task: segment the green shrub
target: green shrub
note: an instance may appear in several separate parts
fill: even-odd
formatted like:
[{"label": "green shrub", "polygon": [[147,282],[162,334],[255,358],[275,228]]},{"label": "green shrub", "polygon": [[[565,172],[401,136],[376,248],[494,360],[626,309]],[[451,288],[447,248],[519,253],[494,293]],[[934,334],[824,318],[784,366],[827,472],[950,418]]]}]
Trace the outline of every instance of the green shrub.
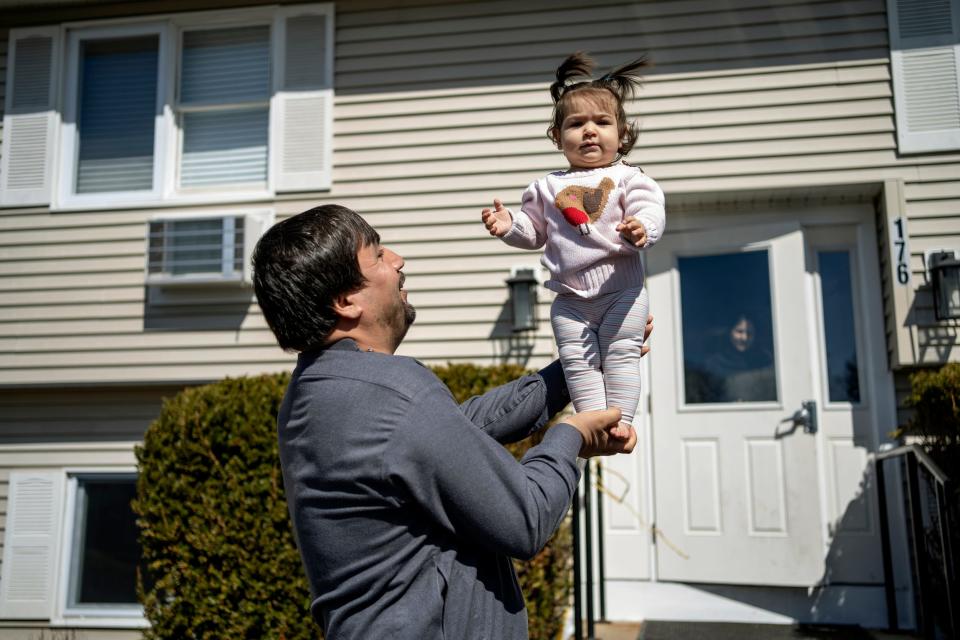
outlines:
[{"label": "green shrub", "polygon": [[899,434],[919,437],[921,445],[952,479],[960,481],[960,363],[950,363],[936,370],[921,370],[910,374],[911,390],[905,404],[914,412],[906,425]]},{"label": "green shrub", "polygon": [[[295,545],[283,493],[276,438],[276,415],[289,378],[288,374],[226,380],[186,390],[165,403],[136,452],[139,467],[138,496],[134,502],[146,566],[153,582],[139,590],[150,627],[144,631],[146,640],[218,639],[231,638],[298,640],[321,637],[309,614],[309,589]],[[530,637],[548,640],[557,637],[570,588],[570,531],[565,526],[534,560],[516,564],[529,609]],[[520,367],[484,367],[455,365],[434,369],[460,400],[522,375]],[[518,457],[531,445],[525,441],[508,447]]]}]

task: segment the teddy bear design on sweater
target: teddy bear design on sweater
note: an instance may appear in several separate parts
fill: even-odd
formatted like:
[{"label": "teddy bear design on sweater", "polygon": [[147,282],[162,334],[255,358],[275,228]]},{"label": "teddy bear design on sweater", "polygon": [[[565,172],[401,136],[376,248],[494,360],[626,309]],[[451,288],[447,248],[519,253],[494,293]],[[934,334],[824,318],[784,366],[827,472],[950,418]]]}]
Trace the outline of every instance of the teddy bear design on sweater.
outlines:
[{"label": "teddy bear design on sweater", "polygon": [[614,182],[608,177],[604,177],[596,188],[574,185],[568,186],[558,193],[555,199],[555,205],[569,224],[578,228],[581,235],[590,235],[588,223],[596,222],[606,207],[609,195],[614,187]]}]

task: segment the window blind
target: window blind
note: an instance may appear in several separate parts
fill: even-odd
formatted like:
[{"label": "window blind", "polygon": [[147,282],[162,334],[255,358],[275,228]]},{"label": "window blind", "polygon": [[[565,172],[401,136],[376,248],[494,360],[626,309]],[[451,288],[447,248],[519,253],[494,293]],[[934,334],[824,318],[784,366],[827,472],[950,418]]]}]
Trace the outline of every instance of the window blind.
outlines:
[{"label": "window blind", "polygon": [[266,26],[189,31],[184,34],[180,90],[181,124],[183,131],[183,149],[180,168],[180,185],[185,188],[215,186],[227,184],[264,184],[267,180],[269,127],[270,70],[270,29]]},{"label": "window blind", "polygon": [[78,118],[79,145],[76,192],[81,193],[150,190],[153,186],[153,173],[159,42],[156,36],[137,37],[83,42],[81,48],[81,70]]}]

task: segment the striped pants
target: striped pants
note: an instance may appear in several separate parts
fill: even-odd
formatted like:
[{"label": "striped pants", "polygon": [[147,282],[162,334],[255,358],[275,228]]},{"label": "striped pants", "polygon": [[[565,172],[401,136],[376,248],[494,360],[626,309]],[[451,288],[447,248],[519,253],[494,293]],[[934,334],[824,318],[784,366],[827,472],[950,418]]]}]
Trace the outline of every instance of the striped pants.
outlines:
[{"label": "striped pants", "polygon": [[570,395],[577,412],[617,407],[622,411],[621,422],[632,423],[640,398],[640,353],[649,305],[646,287],[638,287],[585,299],[570,295],[558,295],[551,308],[551,321]]}]

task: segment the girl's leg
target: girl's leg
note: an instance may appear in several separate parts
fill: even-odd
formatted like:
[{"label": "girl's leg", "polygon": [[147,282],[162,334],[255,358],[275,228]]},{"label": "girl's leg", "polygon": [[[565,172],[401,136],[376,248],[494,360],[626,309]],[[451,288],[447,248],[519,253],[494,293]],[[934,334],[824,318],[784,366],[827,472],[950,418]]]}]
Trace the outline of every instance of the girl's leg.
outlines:
[{"label": "girl's leg", "polygon": [[588,303],[572,296],[560,296],[556,298],[551,307],[551,321],[568,388],[576,412],[603,409],[607,408],[603,377],[601,370],[601,356],[595,322],[591,321]]},{"label": "girl's leg", "polygon": [[631,424],[639,403],[641,390],[640,371],[641,348],[649,305],[647,290],[643,287],[624,290],[616,301],[610,305],[600,322],[598,334],[607,401],[611,407],[619,407],[622,413],[621,423]]}]

